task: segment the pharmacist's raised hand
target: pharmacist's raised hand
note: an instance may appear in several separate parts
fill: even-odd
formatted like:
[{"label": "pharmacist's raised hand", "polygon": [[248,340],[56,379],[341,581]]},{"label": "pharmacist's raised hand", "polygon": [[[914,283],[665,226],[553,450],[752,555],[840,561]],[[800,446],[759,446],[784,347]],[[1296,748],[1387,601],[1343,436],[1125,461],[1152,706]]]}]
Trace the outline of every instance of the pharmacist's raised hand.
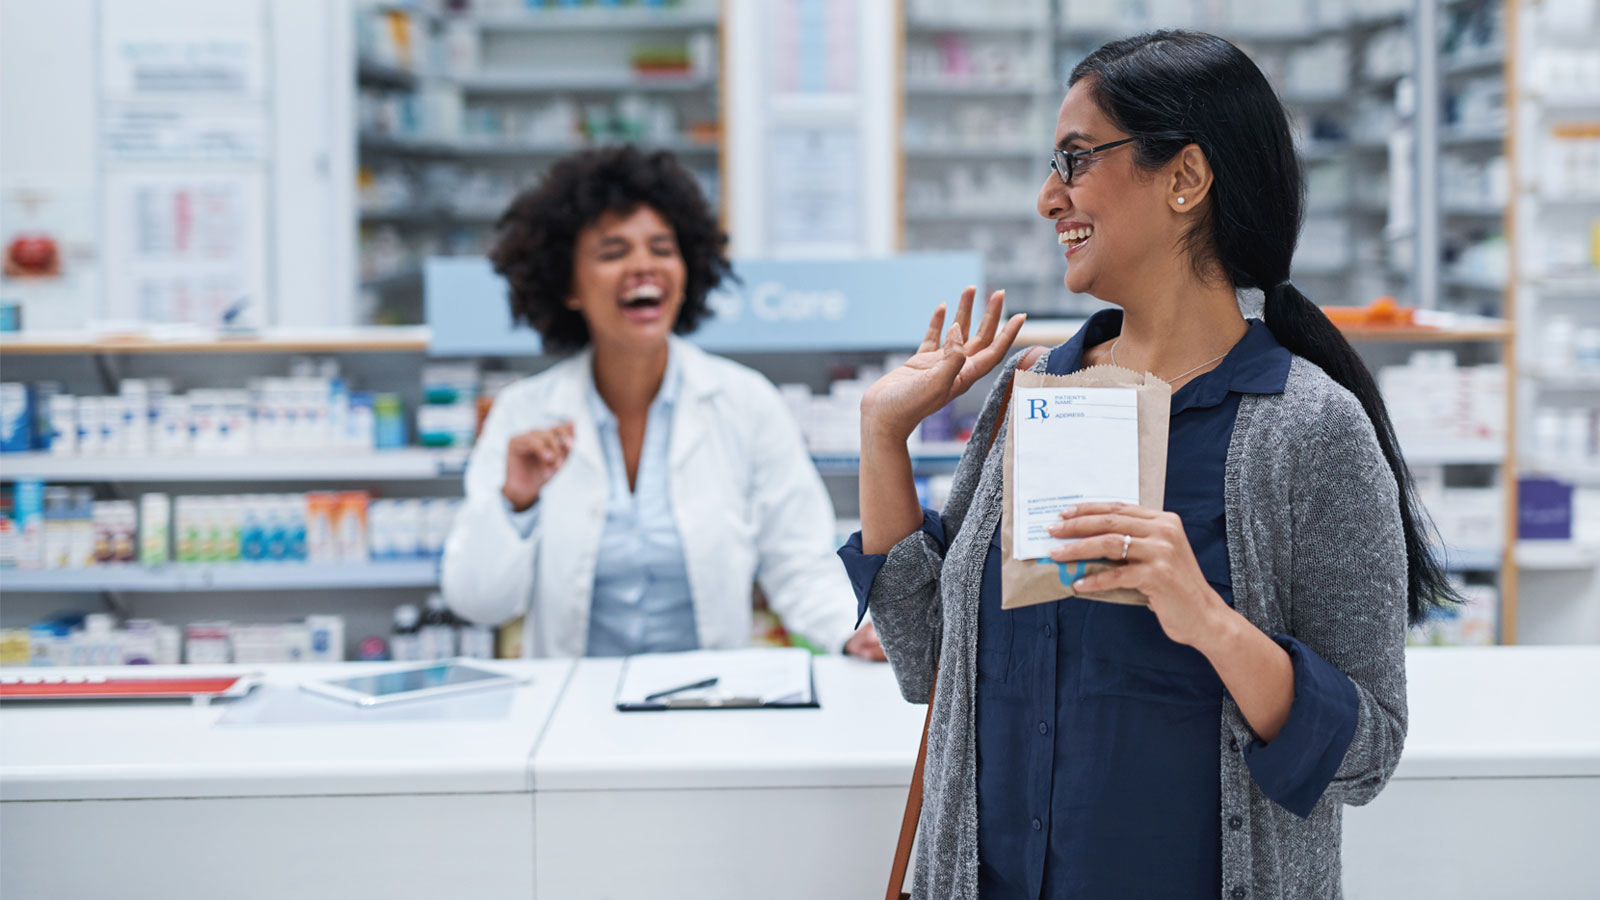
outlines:
[{"label": "pharmacist's raised hand", "polygon": [[573,443],[575,429],[570,421],[549,429],[528,431],[512,437],[508,444],[506,456],[506,472],[502,493],[517,513],[526,510],[537,500],[541,489],[560,468],[567,458]]},{"label": "pharmacist's raised hand", "polygon": [[951,329],[944,333],[946,306],[942,304],[935,310],[923,341],[917,352],[898,368],[884,375],[868,389],[862,400],[863,432],[870,430],[899,439],[907,438],[922,420],[961,395],[1005,357],[1025,320],[1025,314],[1014,315],[1000,328],[1005,291],[991,293],[978,331],[969,337],[969,326],[976,289],[970,286],[962,293]]}]

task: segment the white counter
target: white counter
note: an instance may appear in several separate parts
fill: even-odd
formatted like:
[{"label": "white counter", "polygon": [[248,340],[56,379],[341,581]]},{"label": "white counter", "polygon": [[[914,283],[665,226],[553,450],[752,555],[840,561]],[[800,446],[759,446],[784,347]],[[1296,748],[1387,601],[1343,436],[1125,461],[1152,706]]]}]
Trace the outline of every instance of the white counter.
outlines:
[{"label": "white counter", "polygon": [[534,759],[538,843],[535,868],[538,896],[566,900],[621,897],[798,898],[876,895],[886,882],[926,707],[903,702],[888,667],[840,657],[818,657],[813,664],[820,709],[716,710],[620,713],[612,705],[622,663],[615,660],[581,660]]},{"label": "white counter", "polygon": [[1404,755],[1391,781],[1373,804],[1346,809],[1344,828],[1344,893],[1347,900],[1380,900],[1425,897],[1495,900],[1506,897],[1593,898],[1600,889],[1600,856],[1595,849],[1600,832],[1600,658],[1600,647],[1418,648],[1408,652],[1409,731]]},{"label": "white counter", "polygon": [[[618,661],[501,663],[533,678],[494,719],[350,724],[217,725],[223,709],[177,705],[5,706],[0,716],[0,897],[116,896],[135,882],[176,898],[366,896],[392,898],[774,897],[873,896],[883,889],[925,707],[901,701],[888,667],[829,656],[815,660],[820,710],[613,711]],[[1592,839],[1600,830],[1600,648],[1416,649],[1409,654],[1411,724],[1405,756],[1387,790],[1371,805],[1346,811],[1345,895],[1352,900],[1419,897],[1590,896],[1600,874]],[[307,666],[271,670],[278,683],[317,673]]]},{"label": "white counter", "polygon": [[[396,710],[362,710],[298,693],[299,680],[355,671],[362,665],[146,668],[143,674],[264,671],[268,683],[247,699],[196,706],[174,701],[5,704],[0,718],[0,897],[162,896],[167,898],[410,897],[529,898],[533,891],[533,807],[530,756],[574,665],[569,661],[495,663],[531,682],[513,690],[464,694],[409,713],[424,720],[397,720]],[[278,724],[220,724],[274,698]]]},{"label": "white counter", "polygon": [[[397,721],[387,711],[352,708],[347,722],[308,721],[285,724],[218,724],[232,703],[258,700],[217,702],[204,707],[173,701],[135,702],[7,703],[0,717],[5,736],[0,742],[0,800],[130,799],[377,794],[515,792],[531,790],[529,761],[534,739],[551,716],[572,667],[571,661],[523,662],[500,661],[495,667],[531,680],[508,698],[465,694],[451,701],[487,699],[498,718]],[[147,667],[138,672],[144,676],[263,672],[267,690],[296,692],[299,681],[350,673],[359,663],[325,666]],[[334,701],[308,695],[307,703],[339,705]],[[92,671],[60,669],[53,675]]]},{"label": "white counter", "polygon": [[590,658],[579,662],[535,757],[534,774],[536,791],[865,787],[908,786],[926,707],[903,702],[888,666],[842,657],[816,657],[812,666],[820,709],[682,710],[666,712],[618,712],[613,707],[622,661]]}]

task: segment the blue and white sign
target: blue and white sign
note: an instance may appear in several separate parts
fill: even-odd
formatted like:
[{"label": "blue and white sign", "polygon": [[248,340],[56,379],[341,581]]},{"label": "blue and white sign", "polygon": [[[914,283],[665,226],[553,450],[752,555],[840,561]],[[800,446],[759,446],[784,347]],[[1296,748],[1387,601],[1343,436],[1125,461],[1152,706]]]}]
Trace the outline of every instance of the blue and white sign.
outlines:
[{"label": "blue and white sign", "polygon": [[[872,259],[810,260],[734,260],[734,269],[743,284],[726,284],[709,298],[715,313],[689,339],[712,352],[761,352],[833,350],[882,350],[914,347],[921,340],[934,307],[942,301],[954,306],[965,286],[983,284],[982,259],[978,253],[936,253]],[[513,326],[505,284],[486,260],[474,258],[431,258],[425,265],[425,316],[432,333],[429,352],[435,356],[539,355],[541,346],[537,333],[525,326]]]}]

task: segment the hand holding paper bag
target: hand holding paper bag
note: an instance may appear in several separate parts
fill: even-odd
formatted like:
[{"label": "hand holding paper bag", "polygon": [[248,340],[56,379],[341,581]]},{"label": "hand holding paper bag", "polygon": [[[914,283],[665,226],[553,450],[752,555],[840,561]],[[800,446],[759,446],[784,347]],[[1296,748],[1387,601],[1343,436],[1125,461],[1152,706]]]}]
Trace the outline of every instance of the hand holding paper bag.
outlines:
[{"label": "hand holding paper bag", "polygon": [[1179,516],[1175,513],[1122,503],[1087,503],[1060,514],[1060,520],[1048,529],[1054,537],[1073,541],[1052,551],[1051,560],[1071,565],[1081,560],[1119,557],[1124,546],[1129,547],[1126,563],[1088,575],[1074,584],[1074,590],[1085,596],[1111,590],[1134,590],[1144,597],[1167,637],[1178,643],[1200,648],[1204,639],[1220,634],[1213,614],[1229,610],[1226,601],[1210,587],[1198,563]]},{"label": "hand holding paper bag", "polygon": [[1053,556],[1061,537],[1053,532],[1063,510],[1089,503],[1121,502],[1159,509],[1163,503],[1171,387],[1154,376],[1108,366],[1096,366],[1067,376],[1018,371],[1013,384],[1004,460],[1002,528],[1002,608],[1009,609],[1076,596],[1116,603],[1146,606],[1146,596],[1124,584],[1088,593],[1075,589],[1076,579],[1121,566],[1121,538],[1109,552],[1102,542],[1093,545],[1094,556],[1073,556],[1073,565],[1061,566]]}]

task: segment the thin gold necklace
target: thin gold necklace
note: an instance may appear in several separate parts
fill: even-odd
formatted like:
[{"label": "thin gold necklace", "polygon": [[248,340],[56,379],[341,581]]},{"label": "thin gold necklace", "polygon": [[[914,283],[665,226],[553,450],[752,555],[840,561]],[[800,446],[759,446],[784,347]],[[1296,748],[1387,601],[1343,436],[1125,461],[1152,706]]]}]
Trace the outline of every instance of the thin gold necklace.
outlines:
[{"label": "thin gold necklace", "polygon": [[[1193,372],[1219,361],[1226,357],[1231,350],[1226,352],[1217,357],[1202,363],[1170,379],[1163,379],[1169,384],[1174,383]],[[1116,359],[1115,352],[1116,346],[1120,341],[1120,337],[1113,342],[1110,350],[1110,354],[1112,365],[1120,367]]]}]

